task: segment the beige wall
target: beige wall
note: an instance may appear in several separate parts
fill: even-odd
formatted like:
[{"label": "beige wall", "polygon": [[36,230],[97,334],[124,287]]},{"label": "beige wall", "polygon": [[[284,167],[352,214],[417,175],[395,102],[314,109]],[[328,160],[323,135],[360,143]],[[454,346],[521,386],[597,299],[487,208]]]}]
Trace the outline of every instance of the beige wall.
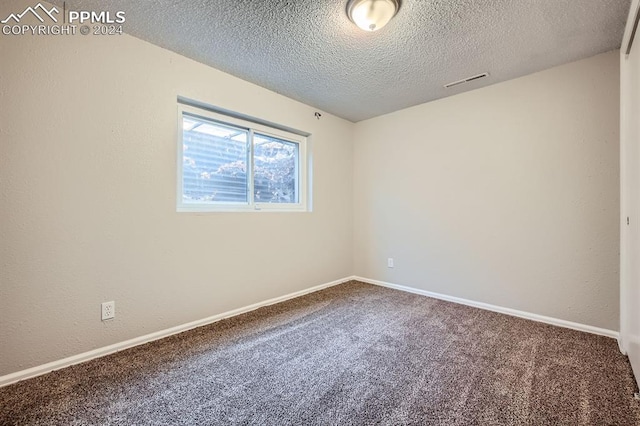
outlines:
[{"label": "beige wall", "polygon": [[[619,157],[619,55],[615,51],[496,85],[357,123],[354,150],[354,258],[356,275],[618,331]],[[395,269],[387,269],[387,257],[395,258]]]},{"label": "beige wall", "polygon": [[[0,46],[0,376],[352,275],[357,275],[615,330],[618,326],[618,55],[614,52],[356,124],[327,115],[316,121],[312,108],[131,37],[2,37]],[[180,95],[313,133],[313,213],[234,213],[192,214],[175,212],[176,96]],[[116,300],[117,319],[102,323],[98,315],[101,301]],[[0,15],[4,16],[26,2],[0,3]],[[395,269],[385,267],[388,256],[395,258]]]},{"label": "beige wall", "polygon": [[[352,123],[325,114],[317,121],[312,108],[129,36],[77,36],[69,37],[0,36],[0,215],[0,376],[163,329],[348,276],[352,274]],[[176,96],[180,95],[312,133],[313,153],[313,213],[235,213],[200,214],[176,213]],[[100,322],[100,302],[115,300],[117,317],[111,322]],[[5,16],[24,2],[0,5],[0,15]]]}]

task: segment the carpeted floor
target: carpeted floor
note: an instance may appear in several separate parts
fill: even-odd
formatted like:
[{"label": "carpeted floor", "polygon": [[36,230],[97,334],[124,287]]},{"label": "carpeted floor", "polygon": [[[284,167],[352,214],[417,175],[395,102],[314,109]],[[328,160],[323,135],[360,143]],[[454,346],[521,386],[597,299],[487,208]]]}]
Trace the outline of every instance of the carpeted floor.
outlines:
[{"label": "carpeted floor", "polygon": [[614,340],[366,284],[351,282],[59,371],[0,389],[0,425],[158,425],[162,424],[205,425],[211,424],[304,425],[412,424],[417,425],[640,425],[640,402],[633,400],[635,385],[627,359],[620,354]]}]

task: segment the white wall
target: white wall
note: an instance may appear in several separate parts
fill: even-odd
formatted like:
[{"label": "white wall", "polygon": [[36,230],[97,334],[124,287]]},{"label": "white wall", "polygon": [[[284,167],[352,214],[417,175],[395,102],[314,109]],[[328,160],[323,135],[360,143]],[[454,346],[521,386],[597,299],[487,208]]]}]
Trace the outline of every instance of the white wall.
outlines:
[{"label": "white wall", "polygon": [[[629,17],[622,45],[621,58],[621,206],[621,292],[620,304],[621,314],[620,329],[622,347],[628,354],[636,379],[640,378],[640,214],[640,46],[640,36],[636,34],[630,54],[626,54],[637,10],[640,6],[640,0],[634,0],[631,5]],[[626,223],[626,217],[630,218],[629,226]]]},{"label": "white wall", "polygon": [[[356,123],[354,154],[354,262],[356,275],[618,331],[619,157],[619,58],[617,50],[496,85]],[[387,257],[395,258],[395,269],[387,269]]]},{"label": "white wall", "polygon": [[[315,120],[313,108],[126,35],[105,37],[79,36],[0,36],[0,306],[0,376],[13,372],[352,275],[352,123],[323,113],[321,120]],[[180,95],[312,133],[313,155],[313,213],[236,213],[198,214],[176,213],[176,96]],[[100,322],[100,302],[115,300],[117,317],[111,322]],[[28,3],[11,1],[0,5],[1,16],[25,7]]]}]

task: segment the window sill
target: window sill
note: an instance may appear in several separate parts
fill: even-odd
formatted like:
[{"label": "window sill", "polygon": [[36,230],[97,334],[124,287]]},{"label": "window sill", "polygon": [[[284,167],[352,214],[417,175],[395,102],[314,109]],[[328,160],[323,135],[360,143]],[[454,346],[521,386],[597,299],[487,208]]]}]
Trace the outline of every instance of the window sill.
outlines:
[{"label": "window sill", "polygon": [[183,205],[176,208],[176,212],[181,213],[259,213],[303,213],[310,212],[310,210],[304,206],[259,206],[253,207],[231,206],[204,206],[202,205],[188,206]]}]

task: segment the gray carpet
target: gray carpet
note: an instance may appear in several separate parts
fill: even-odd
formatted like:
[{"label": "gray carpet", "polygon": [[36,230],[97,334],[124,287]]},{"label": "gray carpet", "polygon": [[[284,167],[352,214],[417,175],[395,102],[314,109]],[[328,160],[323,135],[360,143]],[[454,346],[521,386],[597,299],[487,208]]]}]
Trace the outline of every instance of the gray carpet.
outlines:
[{"label": "gray carpet", "polygon": [[627,359],[620,354],[614,340],[366,284],[351,282],[59,371],[0,389],[0,425],[161,425],[253,424],[258,425],[349,425],[370,424],[397,425],[640,425],[640,403],[631,397],[636,389]]}]

